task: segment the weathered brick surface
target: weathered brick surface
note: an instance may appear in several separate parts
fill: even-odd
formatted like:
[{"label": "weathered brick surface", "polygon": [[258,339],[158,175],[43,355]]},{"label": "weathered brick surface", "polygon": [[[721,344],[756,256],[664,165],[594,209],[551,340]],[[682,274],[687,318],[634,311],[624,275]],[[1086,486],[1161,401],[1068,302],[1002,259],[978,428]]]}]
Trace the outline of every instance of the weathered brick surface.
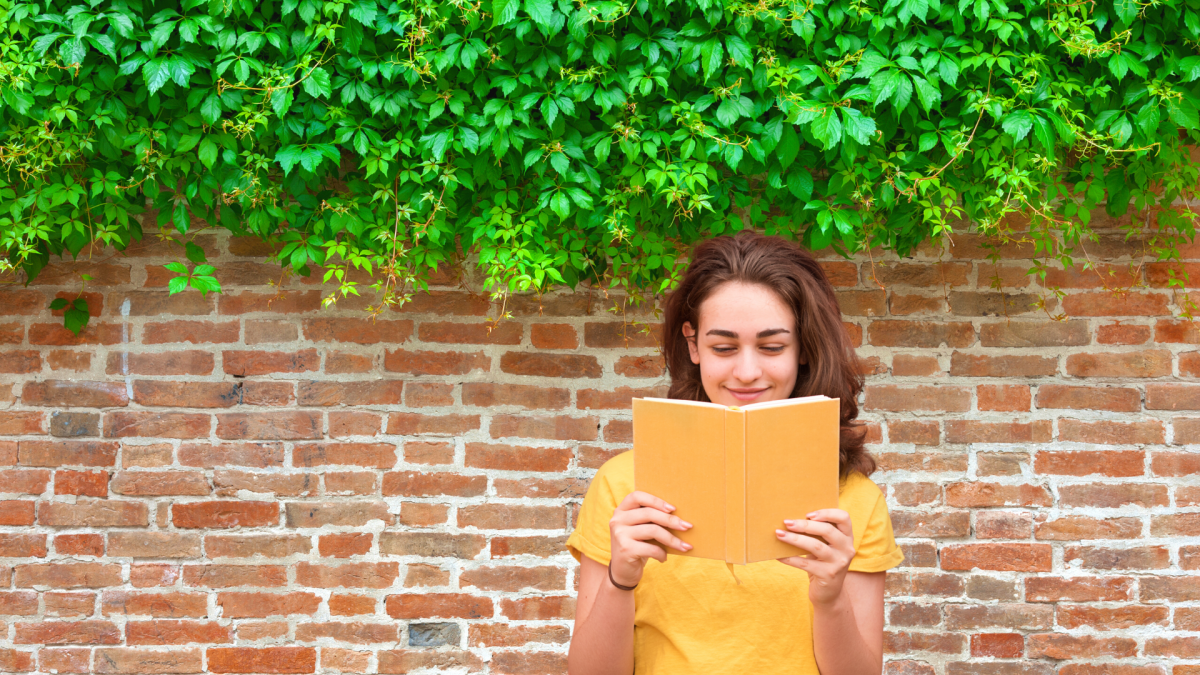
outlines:
[{"label": "weathered brick surface", "polygon": [[[631,446],[631,398],[663,395],[667,382],[657,346],[662,326],[647,312],[609,313],[612,300],[586,291],[510,298],[511,319],[495,322],[486,294],[446,284],[373,322],[354,306],[322,310],[316,276],[272,289],[270,267],[241,258],[268,253],[255,240],[202,236],[229,290],[218,297],[167,296],[160,263],[179,256],[161,245],[141,251],[136,265],[108,262],[92,325],[76,338],[45,307],[54,296],[75,297],[70,275],[47,271],[33,288],[0,293],[0,403],[0,671],[50,673],[564,673],[579,569],[562,547],[596,467]],[[894,675],[1200,675],[1200,485],[1200,328],[1181,318],[1162,263],[1132,274],[1127,263],[1097,261],[1097,272],[1049,269],[1045,280],[1067,294],[1047,304],[1068,317],[1056,322],[1030,305],[1046,288],[1025,273],[1028,246],[1004,246],[999,267],[974,248],[979,237],[962,233],[943,252],[924,244],[911,260],[823,258],[864,366],[867,388],[859,402],[905,563],[887,574],[886,673]],[[1096,255],[1142,255],[1118,235],[1105,237]],[[1102,290],[1115,279],[1150,284],[1122,298]],[[450,272],[435,283],[459,284]],[[1004,293],[988,285],[998,273]]]}]

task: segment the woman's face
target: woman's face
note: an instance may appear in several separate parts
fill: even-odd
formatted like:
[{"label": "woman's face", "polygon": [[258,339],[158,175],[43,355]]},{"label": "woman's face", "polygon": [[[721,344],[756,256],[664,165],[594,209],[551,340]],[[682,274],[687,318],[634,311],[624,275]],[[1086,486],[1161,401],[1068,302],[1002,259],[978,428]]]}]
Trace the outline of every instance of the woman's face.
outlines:
[{"label": "woman's face", "polygon": [[800,358],[794,313],[775,293],[762,285],[730,282],[718,287],[701,305],[698,312],[698,328],[685,321],[682,330],[688,341],[692,363],[699,364],[702,383],[710,401],[721,404],[736,406],[788,398],[795,387],[799,364],[805,362]]}]

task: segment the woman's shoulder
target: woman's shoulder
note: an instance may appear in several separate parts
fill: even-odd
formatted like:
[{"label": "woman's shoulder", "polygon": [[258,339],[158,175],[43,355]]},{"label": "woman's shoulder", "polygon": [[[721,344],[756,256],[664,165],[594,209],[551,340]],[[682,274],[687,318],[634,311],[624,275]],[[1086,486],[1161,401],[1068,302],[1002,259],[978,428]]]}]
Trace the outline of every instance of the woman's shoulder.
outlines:
[{"label": "woman's shoulder", "polygon": [[845,505],[851,505],[861,508],[872,509],[881,500],[885,500],[882,489],[867,476],[856,470],[851,470],[845,477],[840,480],[839,489],[839,500],[842,504],[844,510],[851,511]]},{"label": "woman's shoulder", "polygon": [[588,490],[589,494],[603,493],[610,499],[614,499],[618,502],[634,489],[634,465],[633,450],[628,450],[612,457],[603,463],[592,479]]}]

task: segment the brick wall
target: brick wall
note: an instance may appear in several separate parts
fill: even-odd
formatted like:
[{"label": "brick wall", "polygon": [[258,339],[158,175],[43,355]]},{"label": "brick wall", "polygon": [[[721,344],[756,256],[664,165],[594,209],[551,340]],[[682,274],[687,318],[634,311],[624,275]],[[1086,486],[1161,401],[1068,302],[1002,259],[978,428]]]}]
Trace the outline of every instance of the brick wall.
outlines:
[{"label": "brick wall", "polygon": [[[253,242],[201,237],[227,288],[222,296],[167,295],[161,262],[179,255],[155,244],[128,256],[51,266],[33,287],[0,291],[0,395],[0,671],[125,673],[398,673],[425,667],[496,673],[563,673],[577,568],[561,547],[593,470],[630,441],[629,399],[664,391],[653,339],[628,331],[600,292],[512,300],[514,320],[487,328],[488,302],[444,279],[436,291],[372,324],[363,318],[363,300],[323,312],[320,287],[293,278],[277,293],[278,272]],[[1071,315],[1059,323],[1028,307],[1037,296],[1017,246],[995,267],[967,235],[952,249],[925,248],[905,262],[826,261],[870,374],[863,416],[872,422],[872,448],[907,562],[888,576],[887,656],[890,674],[1196,675],[1200,658],[1200,480],[1200,383],[1200,330],[1170,317],[1179,302],[1159,265],[1102,267],[1111,284],[1145,283],[1123,298],[1108,294],[1096,272],[1053,273],[1068,295],[1051,309]],[[52,297],[77,290],[76,273],[90,273],[88,299],[97,316],[78,339],[44,308]],[[1135,248],[1113,231],[1088,248],[1095,259],[1128,260]],[[988,289],[993,274],[1003,279],[1005,296]]]}]

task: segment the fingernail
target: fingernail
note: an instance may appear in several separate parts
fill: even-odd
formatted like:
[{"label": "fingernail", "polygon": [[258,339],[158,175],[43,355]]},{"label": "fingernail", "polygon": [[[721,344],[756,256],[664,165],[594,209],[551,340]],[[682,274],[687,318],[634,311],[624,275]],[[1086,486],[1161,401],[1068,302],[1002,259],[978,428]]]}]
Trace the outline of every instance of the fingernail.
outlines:
[{"label": "fingernail", "polygon": [[684,528],[689,528],[689,529],[694,526],[689,522],[681,520],[681,524],[682,524]]},{"label": "fingernail", "polygon": [[781,530],[776,529],[775,532],[777,535],[778,536],[783,536],[785,533]]},{"label": "fingernail", "polygon": [[784,521],[785,525],[789,526],[793,525],[795,521],[789,519],[785,519]]},{"label": "fingernail", "polygon": [[817,512],[811,512],[806,515],[806,518],[811,518],[816,515],[817,515]]},{"label": "fingernail", "polygon": [[668,503],[664,503],[666,508],[671,511],[675,510],[675,507],[672,505]]},{"label": "fingernail", "polygon": [[692,545],[685,543],[683,545],[685,550],[690,550],[694,547]]}]

